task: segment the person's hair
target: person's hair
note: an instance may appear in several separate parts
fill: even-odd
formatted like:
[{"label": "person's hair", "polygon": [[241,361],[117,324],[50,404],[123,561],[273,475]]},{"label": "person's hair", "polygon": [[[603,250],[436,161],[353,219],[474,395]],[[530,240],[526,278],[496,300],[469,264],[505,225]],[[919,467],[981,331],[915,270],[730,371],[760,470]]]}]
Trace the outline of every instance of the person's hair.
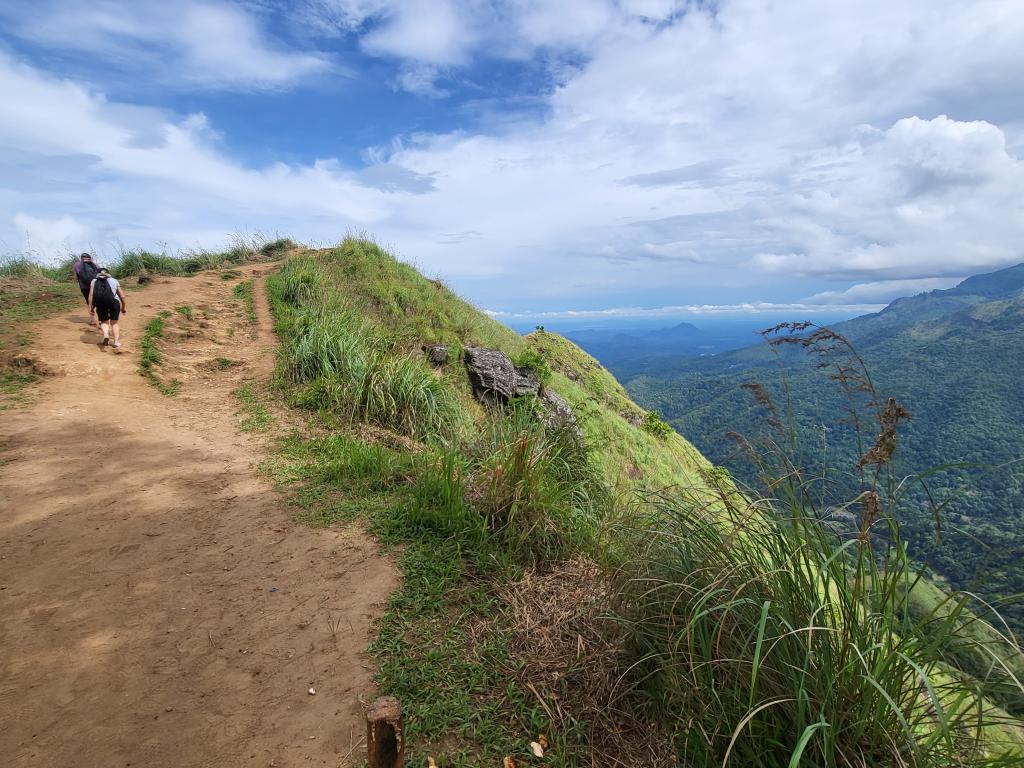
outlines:
[{"label": "person's hair", "polygon": [[109,271],[106,267],[102,267],[99,271],[98,275],[108,275],[108,277],[110,273]]},{"label": "person's hair", "polygon": [[80,259],[85,260],[85,259],[92,260],[92,255],[86,252],[84,252],[80,255]]}]

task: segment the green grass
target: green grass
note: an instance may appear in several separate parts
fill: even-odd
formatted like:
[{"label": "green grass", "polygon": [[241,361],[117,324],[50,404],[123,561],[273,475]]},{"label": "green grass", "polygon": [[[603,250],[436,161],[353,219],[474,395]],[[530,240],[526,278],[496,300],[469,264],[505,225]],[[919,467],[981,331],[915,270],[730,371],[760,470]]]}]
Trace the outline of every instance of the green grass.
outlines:
[{"label": "green grass", "polygon": [[331,279],[331,273],[314,259],[296,257],[268,280],[268,289],[275,312],[277,331],[290,342],[281,349],[281,369],[286,379],[299,387],[295,402],[312,410],[328,409],[352,421],[367,421],[419,439],[458,435],[464,423],[464,411],[452,390],[437,377],[421,357],[403,353],[398,344],[380,333],[350,306]]},{"label": "green grass", "polygon": [[254,280],[250,279],[236,284],[233,290],[233,295],[235,299],[242,302],[245,314],[246,322],[250,325],[255,325],[258,321],[255,306],[255,285]]},{"label": "green grass", "polygon": [[904,599],[920,576],[898,539],[898,525],[888,519],[893,548],[880,550],[887,556],[885,570],[868,534],[863,542],[838,540],[819,519],[806,517],[800,504],[759,515],[736,493],[723,493],[724,503],[712,510],[686,494],[660,496],[639,507],[638,517],[617,532],[633,556],[620,572],[621,613],[631,638],[634,663],[630,671],[647,692],[649,709],[665,728],[672,730],[683,712],[691,726],[674,734],[676,750],[684,764],[715,765],[730,761],[749,766],[820,765],[1009,765],[988,754],[1002,736],[999,721],[1016,722],[982,704],[980,682],[952,672],[942,651],[960,640],[948,621],[928,636]]},{"label": "green grass", "polygon": [[12,330],[22,331],[22,329],[12,329],[10,325],[31,323],[78,306],[86,307],[77,288],[71,284],[57,282],[45,277],[37,277],[30,280],[22,280],[18,278],[0,280],[0,321],[5,327],[7,334]]},{"label": "green grass", "polygon": [[[231,279],[241,274],[231,268],[248,262],[280,259],[296,247],[290,239],[280,238],[270,241],[260,237],[250,238],[235,235],[233,246],[223,251],[196,250],[177,254],[157,253],[143,249],[122,250],[115,258],[98,260],[119,280],[140,275],[157,275],[181,277],[193,276],[207,270],[230,268],[222,272],[222,279]],[[11,277],[21,279],[42,277],[57,282],[74,282],[73,256],[64,257],[57,265],[45,265],[26,255],[0,257],[0,279]]]},{"label": "green grass", "polygon": [[[507,520],[498,528],[464,501],[464,492],[487,485],[489,475],[475,471],[495,467],[491,459],[502,450],[477,448],[475,461],[457,461],[454,451],[412,451],[366,442],[350,434],[337,432],[315,438],[287,437],[261,470],[291,492],[298,519],[315,526],[359,523],[367,526],[386,546],[395,547],[403,575],[402,586],[390,597],[370,650],[379,664],[378,681],[382,693],[398,696],[405,709],[410,762],[432,753],[451,766],[499,765],[504,754],[529,761],[529,743],[539,733],[548,733],[553,743],[546,765],[575,766],[586,748],[582,730],[556,731],[533,694],[510,681],[522,670],[509,652],[509,635],[495,618],[503,606],[493,593],[492,580],[514,579],[519,570],[509,553],[518,538],[509,534]],[[528,545],[518,553],[528,561],[535,555]],[[517,442],[498,438],[498,446]],[[514,419],[507,431],[517,431]]]},{"label": "green grass", "polygon": [[192,307],[185,305],[175,307],[175,312],[176,312],[185,318],[190,321],[193,320],[193,312]]},{"label": "green grass", "polygon": [[[240,429],[245,432],[266,432],[274,423],[274,418],[265,405],[266,395],[257,390],[257,386],[254,382],[248,381],[235,390],[234,394],[240,404],[241,413],[244,417],[240,425]],[[222,365],[222,369],[229,367],[232,361],[226,361],[229,365]]]},{"label": "green grass", "polygon": [[[313,525],[362,523],[398,552],[404,582],[389,602],[373,647],[382,691],[399,697],[406,709],[411,760],[430,753],[453,765],[497,764],[508,753],[528,765],[527,743],[542,731],[554,742],[544,763],[562,766],[590,765],[601,714],[562,669],[557,727],[534,696],[518,683],[541,661],[513,653],[515,618],[499,593],[523,573],[541,572],[582,554],[604,567],[594,579],[612,596],[611,612],[626,644],[604,659],[636,727],[674,749],[682,764],[776,766],[1009,766],[1016,759],[995,754],[1020,734],[1017,724],[987,702],[990,683],[957,672],[954,650],[971,639],[951,612],[910,610],[918,569],[900,546],[896,501],[873,520],[889,534],[883,540],[839,538],[806,501],[818,478],[804,482],[792,463],[773,475],[772,497],[755,504],[656,415],[645,414],[598,362],[558,335],[539,330],[523,340],[369,241],[348,238],[336,249],[295,255],[267,282],[277,331],[287,342],[279,357],[280,382],[288,402],[308,409],[324,436],[290,437],[263,470],[291,490],[298,517]],[[491,414],[472,401],[465,373],[459,364],[432,371],[422,360],[422,343],[448,343],[455,361],[471,343],[497,347],[521,364],[544,371],[547,385],[569,400],[581,423],[583,439],[543,428],[528,399]],[[561,637],[572,649],[581,638]]]},{"label": "green grass", "polygon": [[21,255],[0,258],[0,279],[9,277],[21,280],[43,278],[55,282],[71,281],[73,277],[72,267],[73,259],[69,257],[54,265],[48,265],[40,263],[26,256]]},{"label": "green grass", "polygon": [[6,410],[24,405],[31,401],[26,390],[30,385],[38,381],[39,377],[32,373],[19,372],[15,369],[0,369],[0,411]]},{"label": "green grass", "polygon": [[181,386],[181,382],[175,378],[168,382],[164,382],[157,374],[156,368],[163,360],[158,343],[164,334],[166,320],[171,316],[171,311],[162,311],[147,323],[140,344],[141,353],[140,362],[140,373],[157,389],[164,395],[171,396],[177,394]]},{"label": "green grass", "polygon": [[8,260],[0,264],[0,410],[23,406],[31,402],[29,390],[38,380],[37,376],[22,369],[6,367],[4,361],[13,354],[28,352],[35,334],[34,323],[61,312],[80,306],[85,317],[84,303],[74,284],[53,279],[60,269],[43,268],[26,260]]}]

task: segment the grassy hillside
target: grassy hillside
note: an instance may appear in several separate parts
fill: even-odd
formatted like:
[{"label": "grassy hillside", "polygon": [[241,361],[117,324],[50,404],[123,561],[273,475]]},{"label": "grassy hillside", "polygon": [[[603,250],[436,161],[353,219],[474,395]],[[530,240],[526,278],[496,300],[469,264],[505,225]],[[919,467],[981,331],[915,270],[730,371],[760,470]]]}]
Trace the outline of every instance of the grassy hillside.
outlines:
[{"label": "grassy hillside", "polygon": [[[277,388],[306,417],[306,427],[285,437],[264,470],[291,491],[300,516],[315,525],[363,524],[396,551],[404,584],[391,599],[373,646],[382,691],[398,696],[408,712],[408,737],[419,762],[427,752],[448,765],[500,764],[505,755],[537,765],[530,742],[544,746],[546,766],[631,765],[884,766],[1012,765],[1020,742],[1016,721],[985,702],[992,676],[1006,683],[1002,667],[978,678],[959,670],[949,648],[973,641],[947,599],[910,609],[918,572],[899,539],[899,503],[882,484],[847,502],[860,525],[853,536],[837,536],[808,502],[814,480],[792,470],[778,476],[771,499],[740,494],[728,476],[634,402],[598,363],[562,337],[541,331],[521,338],[367,240],[348,238],[336,248],[294,254],[267,283],[281,345]],[[570,403],[581,430],[548,422],[531,394],[489,410],[475,400],[460,352],[477,344],[501,350]],[[430,342],[448,345],[449,361],[435,369],[421,348]],[[890,460],[879,437],[879,471]],[[258,393],[246,392],[243,409],[260,400]]]}]

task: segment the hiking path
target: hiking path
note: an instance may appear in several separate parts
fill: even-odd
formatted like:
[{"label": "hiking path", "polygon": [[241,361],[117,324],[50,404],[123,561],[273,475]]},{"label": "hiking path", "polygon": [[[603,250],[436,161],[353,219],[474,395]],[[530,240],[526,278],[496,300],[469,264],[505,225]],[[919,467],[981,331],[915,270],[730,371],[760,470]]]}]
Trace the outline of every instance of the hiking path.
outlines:
[{"label": "hiking path", "polygon": [[[48,374],[35,388],[31,405],[0,414],[0,751],[5,766],[54,768],[288,766],[356,766],[362,758],[363,710],[373,696],[372,667],[365,651],[372,620],[397,582],[396,571],[360,532],[310,528],[295,523],[284,499],[256,469],[268,449],[266,438],[240,431],[239,405],[232,393],[245,381],[265,382],[272,375],[275,343],[263,282],[269,265],[246,265],[230,282],[211,272],[188,278],[158,278],[141,290],[128,292],[121,353],[98,347],[99,334],[87,326],[85,305],[37,324],[29,353]],[[139,375],[139,346],[146,323],[164,309],[169,311],[159,376],[182,381],[177,396],[165,396]],[[254,319],[232,292],[242,279],[255,279]]]}]

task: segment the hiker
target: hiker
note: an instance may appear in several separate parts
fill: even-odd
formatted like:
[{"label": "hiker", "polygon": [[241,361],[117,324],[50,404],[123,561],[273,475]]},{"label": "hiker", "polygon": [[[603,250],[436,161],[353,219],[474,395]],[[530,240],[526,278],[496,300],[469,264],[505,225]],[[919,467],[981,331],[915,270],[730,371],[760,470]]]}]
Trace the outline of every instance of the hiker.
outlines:
[{"label": "hiker", "polygon": [[94,312],[98,318],[103,335],[101,346],[107,346],[112,332],[114,349],[121,349],[119,325],[118,321],[121,313],[126,313],[126,299],[118,281],[111,276],[109,270],[102,267],[91,283],[88,298],[91,319]]},{"label": "hiker", "polygon": [[[74,262],[73,268],[77,282],[86,304],[89,305],[89,296],[92,282],[99,273],[99,268],[89,253],[85,252]],[[90,313],[90,326],[95,325],[94,319]]]}]

